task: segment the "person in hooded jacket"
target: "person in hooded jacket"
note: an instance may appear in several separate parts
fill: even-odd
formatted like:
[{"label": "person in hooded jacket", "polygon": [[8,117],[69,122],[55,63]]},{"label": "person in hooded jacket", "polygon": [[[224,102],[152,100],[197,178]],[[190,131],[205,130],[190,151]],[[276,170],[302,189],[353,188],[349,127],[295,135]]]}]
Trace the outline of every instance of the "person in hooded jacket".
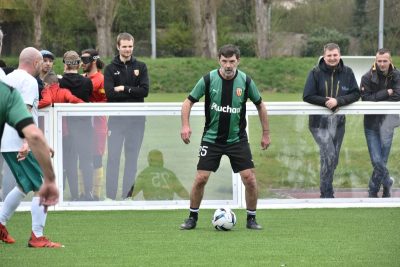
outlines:
[{"label": "person in hooded jacket", "polygon": [[[71,193],[71,200],[89,201],[93,199],[91,190],[92,190],[93,165],[92,156],[92,136],[93,128],[90,116],[67,116],[67,122],[68,134],[64,136],[63,145],[66,166],[64,166]],[[80,58],[77,52],[73,51],[67,51],[64,55],[63,61],[64,65],[64,73],[59,82],[60,87],[69,89],[73,95],[79,98],[85,102],[88,102],[93,90],[93,85],[90,79],[82,76],[78,72],[80,65]],[[84,195],[78,195],[78,160],[79,162],[79,170],[81,171],[84,183]]]},{"label": "person in hooded jacket", "polygon": [[303,95],[303,100],[311,104],[325,107],[330,110],[333,114],[325,115],[309,115],[309,128],[320,150],[320,198],[334,198],[333,181],[334,172],[338,164],[340,150],[345,131],[345,123],[346,119],[344,115],[339,115],[335,114],[341,106],[347,105],[357,101],[360,97],[359,88],[352,69],[345,65],[341,59],[340,48],[336,43],[329,43],[324,46],[323,56],[318,63],[309,73],[305,85]]},{"label": "person in hooded jacket", "polygon": [[[374,115],[366,114],[364,117],[364,131],[367,143],[373,171],[369,181],[369,198],[377,198],[382,185],[383,187],[382,197],[387,198],[391,197],[391,190],[394,180],[388,173],[387,164],[394,134],[394,129],[400,125],[399,114],[384,114]],[[377,51],[376,55],[375,62],[369,71],[362,76],[360,88],[361,90],[361,96],[363,101],[400,101],[400,72],[396,69],[392,63],[391,54],[390,50],[383,48]]]},{"label": "person in hooded jacket", "polygon": [[[144,134],[145,124],[145,116],[110,116],[108,122],[108,157],[106,175],[106,195],[107,199],[115,200],[118,189],[119,171],[122,148],[124,147],[125,164],[123,177],[122,192],[122,199],[130,198],[132,194],[137,170],[137,162]],[[120,33],[117,37],[117,47],[119,54],[115,56],[111,64],[107,65],[104,72],[104,86],[108,102],[144,102],[144,98],[148,96],[149,88],[149,81],[147,68],[146,64],[133,57],[134,39],[132,35],[128,33]]]}]

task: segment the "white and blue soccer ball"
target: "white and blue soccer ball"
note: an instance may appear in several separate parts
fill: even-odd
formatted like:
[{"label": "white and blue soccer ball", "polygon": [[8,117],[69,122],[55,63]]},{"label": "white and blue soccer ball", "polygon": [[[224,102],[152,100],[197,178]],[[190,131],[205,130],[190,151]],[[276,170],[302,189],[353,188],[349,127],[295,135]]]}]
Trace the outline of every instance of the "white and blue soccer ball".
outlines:
[{"label": "white and blue soccer ball", "polygon": [[227,208],[218,208],[214,213],[212,220],[212,224],[215,228],[216,229],[222,231],[228,231],[232,229],[235,226],[237,219],[235,214],[231,209]]}]

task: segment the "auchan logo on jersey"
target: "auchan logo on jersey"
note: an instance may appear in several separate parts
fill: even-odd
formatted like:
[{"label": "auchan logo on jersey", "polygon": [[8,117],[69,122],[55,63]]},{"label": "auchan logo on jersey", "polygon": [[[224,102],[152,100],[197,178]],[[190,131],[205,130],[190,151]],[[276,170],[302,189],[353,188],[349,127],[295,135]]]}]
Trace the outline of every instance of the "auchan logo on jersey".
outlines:
[{"label": "auchan logo on jersey", "polygon": [[235,108],[228,106],[230,105],[226,106],[222,107],[223,106],[219,106],[215,103],[214,102],[211,106],[211,110],[214,110],[220,112],[227,113],[231,113],[235,114],[240,113],[241,109],[242,108]]}]

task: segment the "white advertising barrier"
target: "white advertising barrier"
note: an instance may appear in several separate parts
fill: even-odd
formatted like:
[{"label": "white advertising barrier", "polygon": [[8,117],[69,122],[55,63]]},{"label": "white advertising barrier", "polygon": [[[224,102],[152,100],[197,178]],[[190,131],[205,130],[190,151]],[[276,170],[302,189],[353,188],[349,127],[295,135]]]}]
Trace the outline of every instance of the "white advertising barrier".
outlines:
[{"label": "white advertising barrier", "polygon": [[[45,123],[46,135],[50,143],[55,149],[54,164],[58,179],[58,183],[61,195],[59,204],[51,209],[58,210],[110,210],[114,209],[127,210],[135,209],[139,210],[152,209],[187,209],[189,204],[188,200],[173,200],[151,201],[142,200],[98,201],[70,201],[63,198],[63,192],[62,149],[62,117],[67,116],[85,116],[104,115],[111,116],[118,115],[125,116],[144,115],[149,118],[161,116],[167,124],[172,123],[173,119],[177,121],[178,128],[164,129],[163,131],[172,131],[179,141],[179,130],[181,103],[139,103],[135,104],[56,104],[54,108],[49,108],[40,112],[45,116]],[[258,208],[296,208],[351,207],[400,207],[400,198],[372,199],[364,198],[310,199],[284,199],[264,198],[259,200]],[[315,114],[331,114],[327,109],[302,102],[265,102],[269,116],[282,115],[292,116]],[[231,173],[232,181],[231,189],[230,198],[220,199],[213,197],[202,202],[202,208],[217,208],[222,205],[234,208],[245,208],[244,189],[238,174]],[[393,102],[384,102],[376,103],[358,102],[346,107],[341,108],[337,114],[354,114],[358,115],[367,114],[400,114],[400,104]],[[197,103],[193,108],[191,114],[191,121],[202,118],[204,114],[204,103]],[[193,145],[190,149],[183,145],[175,148],[177,153],[182,149],[196,150],[200,140],[200,134],[192,140]],[[257,111],[252,103],[247,103],[247,116],[257,116]],[[24,202],[18,210],[29,210],[29,202]],[[195,166],[189,166],[192,176],[187,178],[192,181],[195,171]],[[259,133],[249,132],[249,138],[258,138]],[[200,131],[204,122],[198,124]],[[190,184],[186,184],[186,188],[190,191]],[[169,139],[162,142],[168,143]]]}]

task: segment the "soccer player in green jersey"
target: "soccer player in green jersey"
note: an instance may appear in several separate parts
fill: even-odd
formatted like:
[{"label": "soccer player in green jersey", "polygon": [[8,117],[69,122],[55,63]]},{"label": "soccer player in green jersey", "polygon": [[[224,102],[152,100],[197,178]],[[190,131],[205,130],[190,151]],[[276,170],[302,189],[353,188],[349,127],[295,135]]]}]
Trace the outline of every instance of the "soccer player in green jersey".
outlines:
[{"label": "soccer player in green jersey", "polygon": [[[58,201],[59,193],[55,181],[55,176],[49,154],[50,150],[44,137],[40,129],[35,126],[33,119],[21,97],[17,91],[11,88],[0,81],[0,138],[1,138],[5,123],[7,123],[16,129],[21,137],[24,137],[27,141],[31,150],[35,156],[40,165],[44,175],[44,181],[39,191],[40,199],[42,205],[47,206],[55,205]],[[0,231],[1,239],[4,233],[1,228]]]},{"label": "soccer player in green jersey", "polygon": [[[43,235],[43,230],[47,215],[47,205],[57,204],[59,193],[55,183],[55,176],[50,159],[51,150],[48,146],[41,131],[34,126],[30,126],[34,120],[38,97],[37,81],[32,77],[37,76],[42,60],[42,56],[38,50],[32,47],[27,47],[20,52],[18,69],[7,75],[4,81],[10,84],[15,84],[15,90],[1,83],[0,104],[0,126],[2,138],[1,151],[3,156],[13,173],[18,186],[8,193],[0,210],[0,240],[6,243],[14,243],[15,241],[9,234],[6,228],[6,224],[28,192],[34,191],[31,207],[32,221],[32,230],[31,237],[28,243],[29,247],[63,247],[58,243],[52,242]],[[27,144],[21,138],[26,138]],[[14,127],[17,131],[9,127]],[[17,93],[18,89],[21,95]],[[29,147],[34,155],[30,152]]]},{"label": "soccer player in green jersey", "polygon": [[233,171],[240,174],[245,187],[245,194],[247,213],[247,222],[246,227],[250,229],[259,230],[263,227],[256,222],[256,209],[258,196],[254,165],[246,131],[246,105],[247,99],[251,100],[257,108],[262,128],[261,149],[267,149],[270,144],[269,124],[266,110],[259,92],[254,82],[244,73],[237,69],[240,61],[240,51],[238,47],[230,44],[220,47],[218,54],[220,68],[212,71],[200,79],[188,97],[183,103],[181,113],[182,126],[181,131],[181,138],[187,145],[190,141],[191,131],[189,120],[191,108],[201,97],[205,95],[205,125],[200,147],[197,171],[190,195],[190,212],[189,217],[179,228],[187,230],[196,228],[198,213],[205,187],[211,173],[218,169],[222,155],[228,155]]}]

